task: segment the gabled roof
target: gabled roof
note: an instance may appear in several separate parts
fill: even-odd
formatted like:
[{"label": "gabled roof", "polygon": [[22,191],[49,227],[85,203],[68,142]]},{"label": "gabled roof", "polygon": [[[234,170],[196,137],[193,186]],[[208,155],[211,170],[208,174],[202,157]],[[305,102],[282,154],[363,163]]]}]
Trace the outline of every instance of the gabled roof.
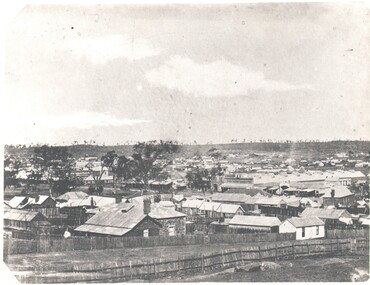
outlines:
[{"label": "gabled roof", "polygon": [[272,196],[270,197],[262,197],[258,199],[255,203],[255,204],[262,205],[268,205],[277,206],[284,201],[282,197],[278,196]]},{"label": "gabled roof", "polygon": [[293,217],[291,218],[286,220],[289,222],[295,227],[297,228],[313,226],[318,226],[325,225],[325,224],[322,220],[317,217]]},{"label": "gabled roof", "polygon": [[204,200],[200,200],[196,199],[192,200],[191,199],[187,200],[183,203],[182,207],[185,208],[196,208],[198,209],[204,202]]},{"label": "gabled roof", "polygon": [[338,219],[342,217],[344,215],[346,216],[350,214],[344,209],[332,209],[312,208],[306,208],[301,214],[302,217],[317,217],[325,219]]},{"label": "gabled roof", "polygon": [[231,202],[242,203],[250,197],[251,196],[241,193],[216,193],[211,196],[212,200],[212,201],[219,202]]},{"label": "gabled roof", "polygon": [[26,202],[24,201],[28,198],[24,196],[15,196],[8,202],[10,203],[8,203],[10,207],[15,208],[19,207],[22,204]]},{"label": "gabled roof", "polygon": [[347,187],[343,186],[335,186],[331,188],[324,189],[321,191],[319,192],[324,192],[323,198],[331,198],[331,193],[332,189],[335,190],[335,198],[341,198],[354,195]]},{"label": "gabled roof", "polygon": [[204,202],[204,204],[203,202],[199,208],[200,210],[207,211],[217,211],[217,210],[221,205],[221,203],[211,202]]},{"label": "gabled roof", "polygon": [[41,205],[49,198],[54,199],[47,195],[38,195],[38,199],[32,197],[20,196],[16,196],[12,198],[9,202],[9,205],[13,208],[22,208],[26,206],[27,205]]},{"label": "gabled roof", "polygon": [[95,207],[103,207],[109,205],[115,204],[116,200],[112,197],[105,197],[92,195],[84,198],[71,199],[64,203],[59,204],[59,207],[78,207],[91,206],[91,198],[93,198],[93,203]]},{"label": "gabled roof", "polygon": [[186,217],[186,214],[181,213],[171,208],[160,206],[162,205],[151,205],[153,206],[150,213],[149,212],[149,216],[155,219],[161,220],[162,219],[167,219],[182,218]]},{"label": "gabled roof", "polygon": [[281,222],[277,217],[261,216],[252,216],[240,215],[236,215],[230,220],[229,225],[252,226],[258,226],[267,227],[278,226],[282,223]]},{"label": "gabled roof", "polygon": [[[152,219],[150,216],[144,214],[143,207],[136,205],[126,212],[126,208],[122,212],[118,205],[112,210],[102,211],[97,213],[92,217],[84,224],[76,228],[75,231],[95,233],[98,234],[103,234],[121,236],[129,232],[137,226],[142,221],[147,218]],[[160,226],[161,225],[153,220],[156,223]],[[119,204],[125,204],[124,202]]]},{"label": "gabled roof", "polygon": [[180,202],[184,200],[186,200],[186,199],[183,194],[178,194],[180,195],[173,195],[172,200],[175,202]]},{"label": "gabled roof", "polygon": [[23,221],[29,222],[33,221],[36,217],[42,217],[43,220],[47,220],[45,216],[40,213],[36,211],[31,211],[15,209],[10,209],[4,213],[4,220],[8,220]]},{"label": "gabled roof", "polygon": [[163,201],[163,200],[159,202],[160,205],[164,207],[175,207],[174,203],[171,201]]},{"label": "gabled roof", "polygon": [[74,191],[72,192],[67,192],[61,195],[56,198],[57,200],[61,200],[68,201],[72,199],[83,199],[90,195],[82,191]]},{"label": "gabled roof", "polygon": [[244,209],[239,205],[231,204],[221,204],[221,205],[216,211],[216,212],[220,213],[231,214],[235,214],[240,208],[244,213]]}]

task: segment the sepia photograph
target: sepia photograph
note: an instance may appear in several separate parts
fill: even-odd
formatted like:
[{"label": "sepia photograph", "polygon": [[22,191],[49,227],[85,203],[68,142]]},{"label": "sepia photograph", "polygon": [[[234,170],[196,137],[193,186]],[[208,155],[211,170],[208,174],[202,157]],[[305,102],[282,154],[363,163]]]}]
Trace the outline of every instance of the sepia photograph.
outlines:
[{"label": "sepia photograph", "polygon": [[28,3],[11,15],[4,32],[4,58],[1,120],[2,190],[2,236],[3,264],[15,284],[93,283],[306,282],[369,282],[370,83],[370,2],[254,2],[237,3],[109,3]]}]

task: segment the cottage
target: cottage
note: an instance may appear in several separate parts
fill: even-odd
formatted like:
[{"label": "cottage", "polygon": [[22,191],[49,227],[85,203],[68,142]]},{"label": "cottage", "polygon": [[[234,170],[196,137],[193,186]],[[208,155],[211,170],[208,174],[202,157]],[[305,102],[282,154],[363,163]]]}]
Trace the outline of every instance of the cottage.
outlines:
[{"label": "cottage", "polygon": [[288,219],[282,223],[279,227],[279,233],[296,233],[296,239],[299,240],[313,239],[317,238],[321,238],[325,237],[325,224],[322,220],[317,217],[294,217],[289,219]]},{"label": "cottage", "polygon": [[49,208],[56,207],[56,201],[51,197],[47,195],[37,195],[33,197],[25,196],[15,196],[9,201],[9,205],[13,208],[21,209],[38,208]]},{"label": "cottage", "polygon": [[291,217],[298,216],[302,210],[300,202],[300,198],[294,197],[271,196],[273,197],[262,197],[258,199],[255,203],[256,207],[262,215],[271,216],[277,217],[283,220]]},{"label": "cottage", "polygon": [[328,228],[334,228],[339,226],[340,227],[344,225],[348,225],[352,224],[351,214],[346,210],[344,209],[333,209],[313,208],[306,208],[301,214],[302,217],[317,217],[324,221],[325,223],[325,227]]},{"label": "cottage", "polygon": [[216,211],[216,212],[219,217],[226,218],[232,218],[236,215],[244,215],[245,213],[245,212],[241,205],[227,204],[221,204],[221,205]]},{"label": "cottage", "polygon": [[15,209],[10,209],[4,213],[4,230],[13,231],[26,231],[35,234],[50,234],[50,223],[44,215],[36,211],[23,210]]},{"label": "cottage", "polygon": [[199,213],[200,215],[204,215],[206,217],[210,217],[210,218],[214,217],[218,217],[217,210],[220,208],[221,204],[222,203],[210,202],[204,202],[200,205],[199,209]]},{"label": "cottage", "polygon": [[158,203],[151,205],[151,210],[149,216],[159,222],[162,226],[159,235],[167,236],[186,235],[186,214],[181,213],[176,211],[172,208],[162,206]]},{"label": "cottage", "polygon": [[162,226],[160,223],[148,215],[150,211],[150,204],[146,201],[143,206],[135,203],[119,203],[113,207],[110,207],[97,213],[83,224],[75,229],[76,233],[92,236],[134,236],[141,237],[158,236]]},{"label": "cottage", "polygon": [[61,195],[56,198],[56,201],[61,202],[66,202],[70,200],[81,199],[83,199],[89,196],[87,193],[80,191],[74,191],[72,192],[67,192]]},{"label": "cottage", "polygon": [[332,205],[337,206],[339,205],[343,207],[348,207],[352,206],[355,202],[354,192],[353,194],[346,186],[335,186],[330,188],[324,189],[320,191],[323,195],[321,196],[323,204],[326,207]]},{"label": "cottage", "polygon": [[70,199],[66,202],[60,203],[58,205],[59,210],[60,208],[60,213],[67,216],[67,224],[72,226],[76,225],[80,225],[84,223],[94,212],[87,214],[87,210],[109,206],[121,201],[116,201],[116,198],[110,197],[105,197],[92,195],[88,196],[79,198],[74,198]]},{"label": "cottage", "polygon": [[182,205],[182,212],[187,214],[188,215],[195,215],[199,213],[199,209],[200,207],[204,202],[204,200],[194,199],[188,199],[190,200],[186,200]]},{"label": "cottage", "polygon": [[171,199],[172,201],[175,205],[176,210],[181,210],[182,206],[182,205],[186,200],[186,199],[183,194],[178,194],[180,195],[173,195],[173,197]]},{"label": "cottage", "polygon": [[275,217],[257,216],[235,215],[229,222],[229,232],[253,232],[257,231],[272,232],[279,232],[279,227],[281,223],[279,219]]}]

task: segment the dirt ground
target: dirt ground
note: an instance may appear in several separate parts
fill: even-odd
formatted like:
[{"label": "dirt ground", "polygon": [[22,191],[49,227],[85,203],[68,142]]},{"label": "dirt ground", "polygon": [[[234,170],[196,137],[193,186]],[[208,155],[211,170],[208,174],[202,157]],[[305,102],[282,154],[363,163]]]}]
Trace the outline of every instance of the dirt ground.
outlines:
[{"label": "dirt ground", "polygon": [[52,268],[61,267],[64,265],[84,263],[87,261],[90,263],[98,262],[132,261],[152,259],[155,257],[156,259],[163,258],[168,259],[187,256],[194,256],[202,254],[218,253],[222,250],[239,250],[245,247],[244,243],[240,244],[218,244],[175,246],[161,247],[140,248],[126,249],[111,249],[91,251],[75,251],[61,252],[42,254],[30,254],[10,255],[8,258],[8,265],[11,270],[21,271],[30,270],[36,270],[46,268]]},{"label": "dirt ground", "polygon": [[147,280],[141,280],[144,282],[152,282],[156,283],[167,282],[342,282],[365,281],[369,279],[369,261],[368,256],[349,256],[345,257],[317,258],[308,258],[277,262],[281,267],[275,270],[271,270],[255,272],[234,272],[233,268],[228,269],[216,272],[193,274],[190,276],[178,276]]}]

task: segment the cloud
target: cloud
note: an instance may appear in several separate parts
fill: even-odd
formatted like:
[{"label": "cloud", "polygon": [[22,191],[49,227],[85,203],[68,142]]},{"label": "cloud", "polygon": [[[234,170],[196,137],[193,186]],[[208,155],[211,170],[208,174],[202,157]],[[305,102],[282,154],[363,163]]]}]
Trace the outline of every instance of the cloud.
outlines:
[{"label": "cloud", "polygon": [[118,58],[125,58],[131,61],[153,56],[156,56],[160,54],[160,50],[150,46],[150,45],[146,40],[139,38],[129,38],[123,35],[108,35],[108,36],[89,38],[80,38],[74,39],[68,42],[68,49],[78,57],[85,58],[95,64],[103,64]]},{"label": "cloud", "polygon": [[219,96],[229,96],[246,95],[247,92],[253,90],[261,90],[269,92],[275,92],[296,90],[309,89],[314,89],[309,85],[296,85],[283,81],[277,81],[266,79],[263,73],[252,71],[245,67],[235,65],[223,59],[207,64],[199,64],[188,58],[184,58],[179,56],[174,56],[167,61],[161,66],[155,69],[149,70],[146,74],[146,79],[152,84],[156,86],[163,86],[169,89],[178,90],[188,95],[212,97]]},{"label": "cloud", "polygon": [[84,111],[74,112],[74,113],[57,116],[44,116],[38,117],[36,116],[24,118],[19,117],[14,121],[12,123],[12,128],[15,124],[18,127],[28,127],[33,126],[46,128],[50,129],[73,128],[84,129],[88,129],[94,127],[113,127],[129,125],[133,125],[143,123],[147,123],[152,122],[148,120],[138,119],[117,118],[109,113],[103,113]]}]

